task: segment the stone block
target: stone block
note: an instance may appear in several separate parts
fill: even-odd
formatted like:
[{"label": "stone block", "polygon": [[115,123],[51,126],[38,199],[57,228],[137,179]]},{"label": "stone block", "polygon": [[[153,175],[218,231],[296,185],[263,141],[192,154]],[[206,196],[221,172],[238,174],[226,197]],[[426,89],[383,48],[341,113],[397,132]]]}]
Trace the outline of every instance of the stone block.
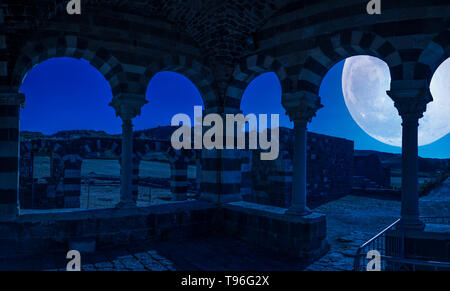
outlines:
[{"label": "stone block", "polygon": [[[245,202],[237,202],[225,204],[222,211],[222,216],[225,233],[234,237],[238,237],[250,243],[281,253],[291,255],[309,261],[315,260],[327,252],[329,248],[326,238],[326,220],[324,215],[314,213],[310,215],[302,217],[288,216],[284,214],[286,209],[275,207],[271,207]],[[247,223],[239,223],[243,221]]]}]

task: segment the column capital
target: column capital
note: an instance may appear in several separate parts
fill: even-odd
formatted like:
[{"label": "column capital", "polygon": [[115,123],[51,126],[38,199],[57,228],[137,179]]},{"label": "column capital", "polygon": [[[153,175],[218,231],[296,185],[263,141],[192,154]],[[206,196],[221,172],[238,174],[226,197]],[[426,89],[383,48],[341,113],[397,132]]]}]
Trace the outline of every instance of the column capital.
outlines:
[{"label": "column capital", "polygon": [[22,107],[24,106],[25,100],[25,95],[20,93],[14,93],[0,92],[0,105],[18,105]]},{"label": "column capital", "polygon": [[400,89],[393,89],[386,92],[394,102],[394,104],[403,120],[406,121],[410,120],[419,119],[423,117],[423,115],[427,108],[427,104],[433,100],[431,93],[429,88],[404,88]]},{"label": "column capital", "polygon": [[291,121],[296,122],[302,122],[306,123],[311,122],[312,118],[316,116],[316,112],[324,106],[321,103],[320,97],[317,96],[317,98],[301,98],[295,106],[291,106],[287,108],[287,114],[290,118]]},{"label": "column capital", "polygon": [[137,116],[140,115],[142,106],[149,102],[139,95],[131,94],[120,94],[114,98],[110,104],[116,111],[117,116],[120,116],[124,120],[131,120]]}]

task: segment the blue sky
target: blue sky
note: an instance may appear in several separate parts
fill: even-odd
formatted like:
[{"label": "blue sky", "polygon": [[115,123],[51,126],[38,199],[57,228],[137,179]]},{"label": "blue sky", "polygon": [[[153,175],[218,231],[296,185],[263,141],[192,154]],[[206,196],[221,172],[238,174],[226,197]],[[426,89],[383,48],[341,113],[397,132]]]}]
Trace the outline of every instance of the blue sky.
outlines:
[{"label": "blue sky", "polygon": [[[63,130],[84,129],[103,130],[109,133],[121,133],[121,121],[115,114],[113,108],[108,105],[113,97],[108,83],[99,72],[86,61],[68,58],[49,59],[35,67],[27,74],[20,91],[26,95],[26,105],[21,114],[21,130],[38,131],[48,134]],[[356,149],[368,149],[389,152],[400,153],[400,148],[386,145],[372,138],[361,129],[352,118],[345,104],[342,92],[342,73],[344,62],[340,62],[332,68],[322,82],[320,93],[324,107],[318,113],[309,126],[309,131],[354,140]],[[193,115],[193,106],[202,105],[201,96],[195,86],[184,76],[170,72],[161,72],[152,79],[148,87],[146,97],[149,103],[143,107],[141,116],[134,119],[135,129],[145,129],[163,125],[169,125],[172,117],[179,112]],[[280,114],[280,126],[293,127],[281,104],[281,87],[279,81],[274,73],[267,73],[256,78],[248,87],[243,97],[241,108],[246,114],[255,113]],[[440,140],[430,145],[418,148],[421,157],[450,158],[450,133]]]}]

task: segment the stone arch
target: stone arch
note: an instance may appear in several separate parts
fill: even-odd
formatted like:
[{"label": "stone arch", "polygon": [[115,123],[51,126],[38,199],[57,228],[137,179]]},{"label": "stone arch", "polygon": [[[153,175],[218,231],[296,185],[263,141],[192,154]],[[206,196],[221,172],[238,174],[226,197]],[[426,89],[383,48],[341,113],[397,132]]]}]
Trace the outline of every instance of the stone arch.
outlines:
[{"label": "stone arch", "polygon": [[113,56],[110,52],[97,41],[75,35],[65,34],[53,37],[41,38],[37,37],[27,43],[21,51],[15,65],[12,77],[12,86],[13,90],[18,91],[26,75],[33,67],[42,62],[51,58],[60,57],[70,57],[78,59],[85,59],[103,75],[110,85],[113,95],[119,91],[123,69],[117,58]]},{"label": "stone arch", "polygon": [[180,55],[167,55],[148,66],[145,71],[141,76],[139,82],[140,92],[145,95],[146,90],[151,79],[158,73],[164,71],[169,71],[181,74],[188,78],[197,88],[201,95],[203,102],[205,105],[214,100],[216,95],[213,88],[214,79],[210,70],[202,64],[192,57]]},{"label": "stone arch", "polygon": [[418,63],[414,70],[414,76],[418,78],[427,79],[429,84],[434,73],[437,69],[444,61],[450,57],[450,28],[434,37],[420,55],[418,59]]},{"label": "stone arch", "polygon": [[293,91],[298,92],[303,92],[318,96],[321,83],[328,71],[338,62],[352,56],[361,55],[368,55],[379,58],[387,63],[390,69],[392,79],[402,79],[401,69],[402,63],[401,57],[397,49],[387,40],[371,32],[361,31],[344,31],[336,34],[323,36],[317,39],[315,48],[307,52],[308,56],[302,65],[298,76],[298,80],[297,84],[293,84]]},{"label": "stone arch", "polygon": [[269,72],[274,72],[277,76],[281,84],[283,92],[286,88],[287,74],[283,65],[276,59],[270,56],[256,54],[248,57],[241,62],[235,69],[230,83],[225,94],[226,98],[226,106],[234,108],[240,108],[241,101],[245,90],[254,79],[260,75]]}]

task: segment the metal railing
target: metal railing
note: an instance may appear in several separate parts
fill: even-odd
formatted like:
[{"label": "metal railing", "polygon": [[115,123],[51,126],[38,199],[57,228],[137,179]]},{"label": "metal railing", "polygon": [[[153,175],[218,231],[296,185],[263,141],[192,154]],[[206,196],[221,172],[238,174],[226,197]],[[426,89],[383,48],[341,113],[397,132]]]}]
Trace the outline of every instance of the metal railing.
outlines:
[{"label": "metal railing", "polygon": [[[383,256],[386,252],[385,236],[386,232],[394,228],[400,221],[400,218],[393,223],[384,229],[368,241],[359,247],[356,253],[354,260],[354,271],[364,271],[369,261],[367,255],[370,251],[375,250],[379,252]],[[381,270],[385,270],[384,261],[382,261]],[[400,252],[402,245],[396,245],[396,246]]]},{"label": "metal railing", "polygon": [[[409,270],[414,271],[418,269],[418,268],[428,270],[450,270],[450,263],[444,262],[421,260],[405,258],[404,254],[405,247],[404,249],[405,240],[404,233],[401,231],[399,236],[394,236],[386,240],[386,233],[389,231],[394,229],[399,223],[401,219],[398,219],[364,244],[359,247],[355,255],[354,262],[354,271],[365,271],[369,262],[373,258],[367,258],[367,254],[374,249],[380,253],[381,263],[381,270]],[[450,224],[450,217],[421,217],[422,221],[427,224]]]}]

